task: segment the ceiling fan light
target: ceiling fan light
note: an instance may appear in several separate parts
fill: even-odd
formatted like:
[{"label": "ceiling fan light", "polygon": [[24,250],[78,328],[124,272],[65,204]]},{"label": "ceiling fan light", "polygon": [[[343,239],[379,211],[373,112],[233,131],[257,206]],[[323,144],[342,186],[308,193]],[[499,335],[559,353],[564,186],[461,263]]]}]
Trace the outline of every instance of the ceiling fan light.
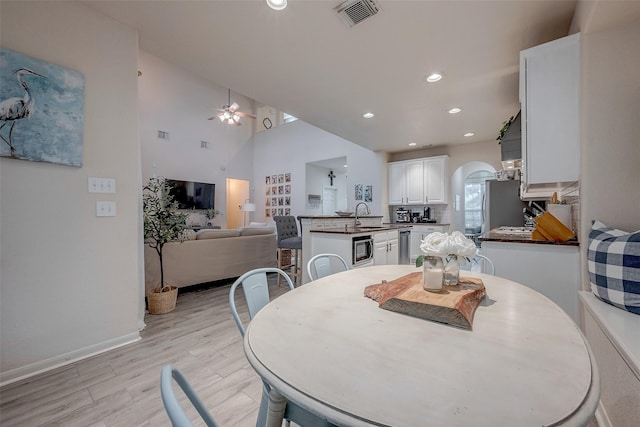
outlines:
[{"label": "ceiling fan light", "polygon": [[225,117],[223,115],[219,115],[221,116],[218,116],[221,122],[224,122],[225,121]]},{"label": "ceiling fan light", "polygon": [[231,114],[227,111],[224,112],[224,117],[225,119],[229,119],[231,118]]},{"label": "ceiling fan light", "polygon": [[236,114],[233,115],[233,119],[234,121],[238,121],[240,120],[240,116]]},{"label": "ceiling fan light", "polygon": [[433,73],[427,77],[426,80],[427,82],[431,83],[436,82],[442,79],[442,74],[438,73]]},{"label": "ceiling fan light", "polygon": [[227,122],[229,124],[235,124],[235,120],[234,122],[233,118],[229,118]]},{"label": "ceiling fan light", "polygon": [[275,10],[283,10],[287,5],[287,0],[266,0],[266,2],[270,8],[274,9]]}]

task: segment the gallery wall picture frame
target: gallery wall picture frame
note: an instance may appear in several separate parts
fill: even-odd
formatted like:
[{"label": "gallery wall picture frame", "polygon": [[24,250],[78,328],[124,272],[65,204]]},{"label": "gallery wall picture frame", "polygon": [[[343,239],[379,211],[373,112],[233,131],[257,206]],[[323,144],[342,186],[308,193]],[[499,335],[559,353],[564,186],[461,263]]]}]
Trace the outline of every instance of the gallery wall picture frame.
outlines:
[{"label": "gallery wall picture frame", "polygon": [[360,201],[363,200],[363,188],[362,184],[355,184],[355,199],[356,201]]},{"label": "gallery wall picture frame", "polygon": [[279,215],[289,215],[291,212],[292,177],[292,173],[278,173],[278,174],[265,175],[265,217],[271,217]]},{"label": "gallery wall picture frame", "polygon": [[84,97],[84,77],[81,73],[8,49],[0,48],[0,156],[30,161],[51,163],[81,167],[83,162],[83,119]]},{"label": "gallery wall picture frame", "polygon": [[364,196],[364,201],[367,202],[372,202],[372,185],[368,185],[365,187]]}]

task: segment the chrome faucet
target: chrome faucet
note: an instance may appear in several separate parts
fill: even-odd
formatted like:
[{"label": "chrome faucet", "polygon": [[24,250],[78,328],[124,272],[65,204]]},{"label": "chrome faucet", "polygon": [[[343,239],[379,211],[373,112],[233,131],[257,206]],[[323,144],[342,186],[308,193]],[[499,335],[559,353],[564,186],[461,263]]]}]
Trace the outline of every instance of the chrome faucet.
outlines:
[{"label": "chrome faucet", "polygon": [[360,202],[356,205],[355,210],[355,216],[354,227],[357,226],[361,225],[358,214],[358,208],[361,206],[359,205],[364,205],[366,209],[366,214],[364,215],[370,215],[370,211],[369,207],[366,203],[362,202]]}]

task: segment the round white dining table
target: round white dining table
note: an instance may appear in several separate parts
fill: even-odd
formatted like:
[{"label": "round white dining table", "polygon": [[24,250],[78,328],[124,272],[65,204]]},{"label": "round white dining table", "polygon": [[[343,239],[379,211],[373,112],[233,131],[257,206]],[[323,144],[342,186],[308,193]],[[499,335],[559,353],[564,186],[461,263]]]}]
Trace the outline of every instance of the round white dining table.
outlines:
[{"label": "round white dining table", "polygon": [[586,340],[574,321],[553,302],[531,289],[509,280],[479,273],[462,272],[462,275],[482,278],[487,293],[475,312],[471,331],[382,309],[372,300],[364,296],[365,286],[390,281],[417,270],[408,265],[388,265],[356,269],[332,275],[304,285],[273,300],[252,319],[245,334],[244,347],[249,363],[272,388],[269,405],[271,420],[281,421],[282,408],[274,403],[283,397],[336,425],[347,426],[371,425],[405,427],[438,426],[583,426],[588,424],[596,410],[600,391],[598,372]]}]

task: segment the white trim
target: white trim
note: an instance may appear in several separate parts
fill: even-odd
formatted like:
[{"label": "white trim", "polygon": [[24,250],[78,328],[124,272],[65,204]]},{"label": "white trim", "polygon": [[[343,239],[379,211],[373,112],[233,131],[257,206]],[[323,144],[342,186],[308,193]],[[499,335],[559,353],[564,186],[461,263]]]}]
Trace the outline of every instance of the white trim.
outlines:
[{"label": "white trim", "polygon": [[613,427],[613,426],[610,420],[602,403],[602,401],[599,401],[599,404],[597,409],[595,413],[595,417],[598,424],[598,427]]},{"label": "white trim", "polygon": [[38,374],[71,364],[84,359],[139,341],[141,338],[138,332],[116,338],[67,353],[4,372],[0,373],[0,387],[2,387],[28,378]]},{"label": "white trim", "polygon": [[638,380],[640,380],[640,333],[640,316],[613,306],[598,299],[592,292],[584,291],[580,291],[579,294],[585,308],[590,313],[597,324],[628,366]]}]

